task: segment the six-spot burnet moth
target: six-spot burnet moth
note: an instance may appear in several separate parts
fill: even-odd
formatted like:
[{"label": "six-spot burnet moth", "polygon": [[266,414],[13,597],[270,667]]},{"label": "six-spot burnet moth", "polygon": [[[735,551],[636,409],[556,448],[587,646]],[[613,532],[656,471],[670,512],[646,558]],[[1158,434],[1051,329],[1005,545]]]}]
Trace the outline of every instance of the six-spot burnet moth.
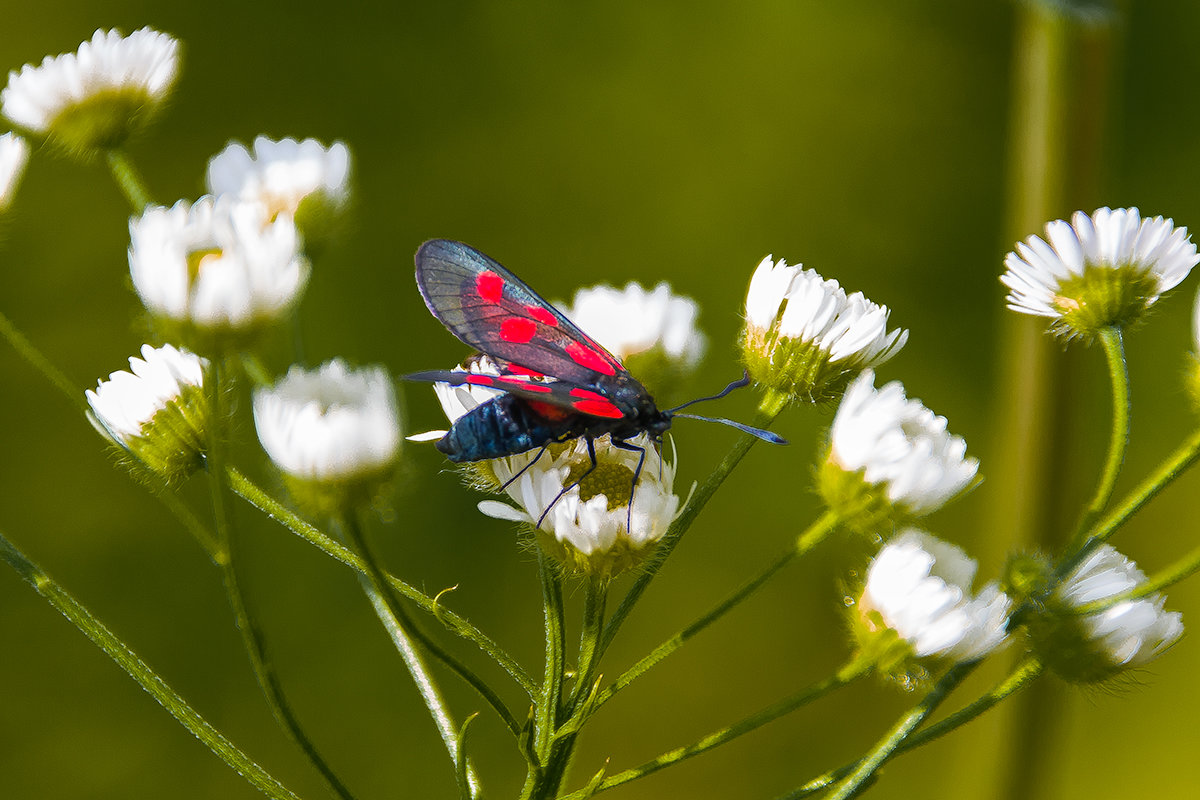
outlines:
[{"label": "six-spot burnet moth", "polygon": [[694,403],[720,398],[750,382],[746,376],[732,383],[717,395],[697,399],[668,410],[659,410],[647,390],[612,355],[506,268],[486,255],[462,243],[437,239],[422,244],[415,256],[417,285],[430,311],[456,337],[487,356],[498,366],[500,375],[458,371],[426,371],[403,376],[408,380],[484,386],[505,392],[462,415],[435,445],[453,462],[469,462],[510,456],[580,437],[585,439],[591,465],[573,484],[566,486],[537,521],[538,526],[555,502],[597,468],[593,439],[608,434],[613,447],[641,453],[632,480],[635,489],[645,458],[645,448],[628,441],[644,431],[659,444],[675,417],[706,420],[727,424],[771,443],[787,443],[776,434],[726,419],[680,414],[679,410]]}]

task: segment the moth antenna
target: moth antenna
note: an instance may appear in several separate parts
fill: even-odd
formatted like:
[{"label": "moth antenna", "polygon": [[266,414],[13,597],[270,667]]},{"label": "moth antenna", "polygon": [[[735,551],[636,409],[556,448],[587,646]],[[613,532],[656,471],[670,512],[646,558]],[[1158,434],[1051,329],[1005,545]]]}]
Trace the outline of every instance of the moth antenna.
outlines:
[{"label": "moth antenna", "polygon": [[696,403],[720,399],[737,389],[749,385],[750,381],[748,373],[744,371],[743,377],[730,383],[726,388],[716,395],[695,399],[682,404],[665,412],[667,414],[673,414],[677,411],[687,407]]},{"label": "moth antenna", "polygon": [[683,414],[676,414],[675,417],[714,422],[730,426],[768,442],[776,444],[788,444],[787,440],[780,436],[767,430],[746,425],[729,419]]}]

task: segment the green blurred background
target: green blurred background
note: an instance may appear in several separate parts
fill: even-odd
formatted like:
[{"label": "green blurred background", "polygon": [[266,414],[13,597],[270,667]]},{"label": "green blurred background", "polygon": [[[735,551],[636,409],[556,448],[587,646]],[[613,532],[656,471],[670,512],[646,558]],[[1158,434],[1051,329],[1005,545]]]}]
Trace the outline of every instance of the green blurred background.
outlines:
[{"label": "green blurred background", "polygon": [[[883,371],[948,419],[988,470],[1004,453],[998,341],[1005,322],[999,272],[1014,235],[1004,222],[1017,7],[1011,3],[402,3],[63,3],[6,7],[0,64],[14,67],[74,48],[97,28],[155,26],[185,43],[185,65],[171,107],[131,151],[160,202],[202,193],[205,162],[231,139],[291,136],[346,140],[355,158],[357,197],[351,230],[318,258],[301,312],[309,357],[384,363],[394,374],[455,364],[464,349],[426,313],[412,282],[412,252],[427,237],[458,237],[494,255],[551,299],[596,282],[665,281],[698,300],[712,345],[696,389],[716,389],[737,373],[733,348],[747,276],[765,253],[802,262],[892,308],[894,322],[913,329],[909,346]],[[303,797],[323,796],[319,782],[276,728],[255,687],[216,571],[163,507],[113,465],[100,440],[66,400],[2,345],[0,526],[237,743]],[[198,743],[13,573],[0,571],[0,798],[251,798],[257,793]],[[453,798],[451,767],[409,680],[349,572],[242,506],[243,576],[294,704],[322,750],[358,797]],[[697,738],[830,673],[847,655],[840,594],[862,548],[831,543],[612,702],[584,736],[573,785],[608,762],[614,772]],[[127,275],[127,207],[105,171],[36,152],[0,242],[0,307],[83,389],[127,362],[145,335]],[[779,422],[791,448],[758,448],[711,504],[636,612],[602,669],[612,676],[767,563],[819,511],[809,489],[812,458],[831,409],[796,409]],[[1094,205],[1133,206],[1200,226],[1195,44],[1200,4],[1163,1],[1130,3],[1118,31],[1108,142]],[[372,530],[391,569],[431,593],[458,585],[448,601],[536,670],[541,654],[539,592],[531,554],[516,549],[511,525],[487,519],[432,447],[409,446],[390,515]],[[1195,797],[1200,651],[1189,636],[1165,658],[1115,686],[1063,692],[1060,725],[1036,781],[1044,797]],[[772,798],[863,751],[914,699],[875,681],[846,690],[722,749],[610,793],[613,798]],[[1133,442],[1122,492],[1196,424],[1181,388],[1193,289],[1185,283],[1129,341],[1134,398]],[[1004,712],[888,766],[872,796],[994,798],[1013,769]],[[1072,503],[1083,496],[1098,471],[1109,405],[1099,351],[1072,349],[1072,442],[1059,459]],[[1122,534],[1116,544],[1151,571],[1193,547],[1197,475],[1187,475]],[[1005,504],[994,481],[931,520],[930,528],[982,558],[981,576],[995,576],[1011,543],[989,537],[989,511]],[[478,762],[494,797],[512,796],[521,779],[518,755],[486,710],[474,730]],[[734,439],[733,432],[679,424],[680,486],[702,478]],[[431,391],[406,385],[412,430],[442,425]],[[1195,622],[1200,599],[1195,580],[1173,589],[1169,603]],[[971,698],[1004,673],[1005,654],[950,703]],[[460,719],[480,704],[449,677],[445,682]],[[755,400],[748,391],[726,401],[721,413],[747,420]],[[247,446],[238,461],[269,484],[264,458]],[[188,486],[187,497],[203,510],[203,487]],[[491,680],[503,679],[455,643]]]}]

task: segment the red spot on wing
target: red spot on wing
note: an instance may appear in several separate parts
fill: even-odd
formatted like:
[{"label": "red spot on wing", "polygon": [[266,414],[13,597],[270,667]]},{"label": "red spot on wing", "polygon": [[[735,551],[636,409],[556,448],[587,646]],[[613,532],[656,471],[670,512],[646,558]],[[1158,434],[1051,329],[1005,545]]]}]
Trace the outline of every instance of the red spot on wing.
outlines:
[{"label": "red spot on wing", "polygon": [[563,407],[539,401],[529,400],[526,404],[539,415],[549,420],[560,420],[572,415],[573,411]]},{"label": "red spot on wing", "polygon": [[529,314],[537,321],[549,326],[558,326],[558,321],[548,309],[538,306],[531,305],[526,307]]},{"label": "red spot on wing", "polygon": [[490,271],[483,271],[478,274],[475,279],[476,290],[481,298],[487,302],[492,303],[497,303],[502,299],[504,284],[504,280],[497,273]]},{"label": "red spot on wing", "polygon": [[495,378],[491,376],[479,374],[470,374],[465,379],[465,383],[490,387],[494,387],[496,382]]},{"label": "red spot on wing", "polygon": [[527,343],[533,339],[537,329],[536,323],[529,319],[512,317],[504,320],[500,326],[499,337],[506,342],[521,344]]},{"label": "red spot on wing", "polygon": [[565,351],[570,358],[581,366],[609,376],[615,375],[615,368],[611,363],[594,350],[578,342],[572,341],[565,347]]},{"label": "red spot on wing", "polygon": [[583,388],[576,387],[569,390],[569,395],[574,398],[586,400],[590,400],[604,402],[609,402],[605,396],[594,391]]},{"label": "red spot on wing", "polygon": [[596,400],[586,399],[577,401],[573,404],[573,408],[578,412],[592,416],[607,418],[621,418],[625,416],[614,404],[607,400]]},{"label": "red spot on wing", "polygon": [[544,373],[536,371],[520,365],[510,363],[504,368],[510,373],[517,375],[522,375],[539,378],[545,377]]},{"label": "red spot on wing", "polygon": [[528,391],[544,393],[549,393],[553,391],[552,387],[546,384],[536,383],[527,380],[512,378],[500,378],[499,383],[510,386],[518,387],[524,391]]}]

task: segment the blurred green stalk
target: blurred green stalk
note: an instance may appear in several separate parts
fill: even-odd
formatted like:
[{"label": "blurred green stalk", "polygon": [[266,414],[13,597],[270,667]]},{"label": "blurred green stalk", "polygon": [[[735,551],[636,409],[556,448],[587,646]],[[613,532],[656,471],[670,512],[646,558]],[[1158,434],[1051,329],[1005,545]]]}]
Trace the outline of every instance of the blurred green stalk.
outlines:
[{"label": "blurred green stalk", "polygon": [[[1046,222],[1088,206],[1099,182],[1103,131],[1108,112],[1112,35],[1111,16],[1094,9],[1086,16],[1069,3],[1032,0],[1018,5],[1018,26],[1015,42],[1008,211],[1005,229],[1009,242],[1040,232]],[[1001,338],[1001,401],[996,413],[998,442],[990,478],[996,489],[990,529],[995,542],[1048,552],[1060,552],[1071,525],[1066,478],[1073,464],[1064,465],[1062,454],[1072,452],[1068,438],[1072,369],[1059,344],[1044,332],[1044,321],[1006,313]],[[1045,795],[1054,742],[1060,738],[1064,698],[1059,684],[1039,680],[1016,700],[1009,732],[1009,753],[997,797],[1026,800]]]}]

